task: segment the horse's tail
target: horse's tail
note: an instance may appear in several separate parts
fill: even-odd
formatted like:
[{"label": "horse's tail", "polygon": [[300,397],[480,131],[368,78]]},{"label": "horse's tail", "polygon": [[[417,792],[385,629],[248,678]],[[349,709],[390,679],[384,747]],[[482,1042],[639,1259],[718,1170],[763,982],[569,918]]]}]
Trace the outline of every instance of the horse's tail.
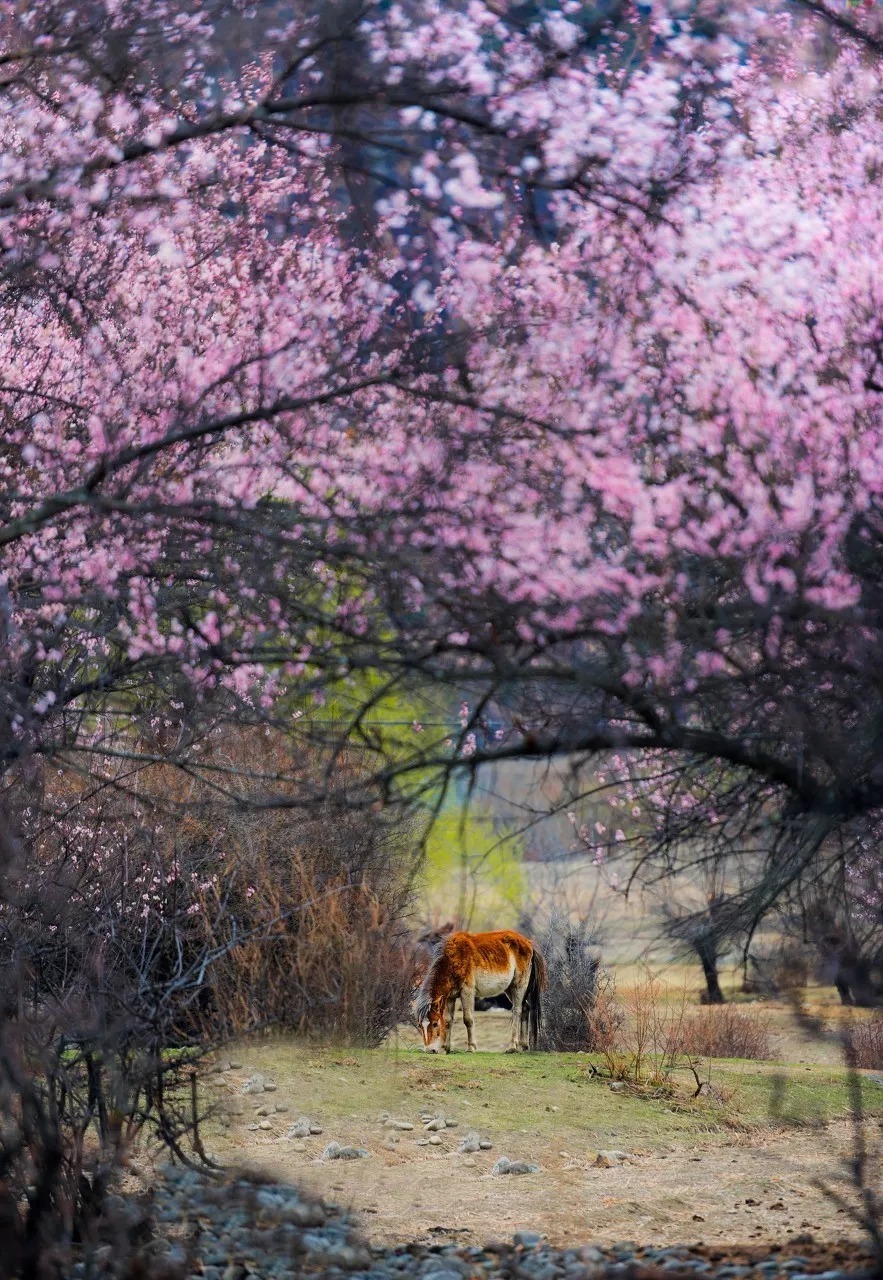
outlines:
[{"label": "horse's tail", "polygon": [[524,1000],[524,1016],[527,1020],[528,1043],[530,1050],[536,1050],[539,1042],[542,1014],[542,991],[546,985],[547,978],[545,961],[539,948],[534,944],[532,954],[530,974]]}]

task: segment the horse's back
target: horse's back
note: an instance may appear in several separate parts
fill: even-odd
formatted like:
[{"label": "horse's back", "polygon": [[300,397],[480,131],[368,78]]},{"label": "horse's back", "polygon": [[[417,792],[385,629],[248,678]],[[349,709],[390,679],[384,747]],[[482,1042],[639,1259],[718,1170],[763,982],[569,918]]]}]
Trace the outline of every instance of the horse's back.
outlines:
[{"label": "horse's back", "polygon": [[494,995],[506,989],[505,985],[497,991],[490,989],[497,985],[495,978],[508,975],[506,985],[529,966],[534,950],[530,941],[513,930],[502,930],[490,932],[476,933],[459,932],[450,934],[444,944],[444,952],[461,982],[470,983],[477,977],[476,988],[481,988],[481,994]]}]

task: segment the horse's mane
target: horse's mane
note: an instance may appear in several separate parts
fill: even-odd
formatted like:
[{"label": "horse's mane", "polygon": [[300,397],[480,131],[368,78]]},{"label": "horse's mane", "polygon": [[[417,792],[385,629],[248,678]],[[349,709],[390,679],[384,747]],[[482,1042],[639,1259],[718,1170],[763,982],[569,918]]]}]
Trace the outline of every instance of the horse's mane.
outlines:
[{"label": "horse's mane", "polygon": [[427,968],[420,986],[413,1000],[413,1007],[415,1019],[418,1024],[422,1022],[429,1017],[431,1006],[431,993],[433,981],[439,965],[443,957],[446,938],[442,938],[434,945]]}]

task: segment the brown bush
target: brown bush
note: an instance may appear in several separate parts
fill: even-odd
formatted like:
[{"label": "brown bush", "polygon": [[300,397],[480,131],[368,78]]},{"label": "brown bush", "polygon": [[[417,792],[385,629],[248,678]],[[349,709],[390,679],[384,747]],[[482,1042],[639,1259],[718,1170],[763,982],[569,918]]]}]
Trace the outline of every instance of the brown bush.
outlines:
[{"label": "brown bush", "polygon": [[[376,1044],[405,1012],[412,967],[406,919],[410,910],[414,847],[408,829],[378,813],[326,799],[307,810],[285,807],[286,779],[318,764],[294,759],[283,740],[242,730],[206,752],[206,762],[237,778],[233,804],[203,782],[161,765],[142,770],[135,789],[93,791],[77,776],[51,777],[40,827],[31,834],[34,851],[18,906],[0,921],[0,952],[26,954],[36,999],[68,1003],[101,988],[103,1023],[125,1008],[129,1019],[154,1019],[153,994],[162,990],[161,1022],[167,1046],[233,1036],[271,1025],[356,1043]],[[338,773],[358,783],[357,767],[344,759]],[[266,778],[271,777],[276,805],[265,803]]]},{"label": "brown bush", "polygon": [[701,1013],[692,1015],[682,1020],[673,1028],[667,1043],[667,1052],[673,1056],[758,1059],[769,1059],[772,1055],[770,1036],[770,1018],[768,1014],[730,1004],[719,1006],[705,1006]]},{"label": "brown bush", "polygon": [[591,1034],[595,1051],[602,1055],[603,1068],[610,1077],[642,1087],[670,1088],[675,1071],[689,1069],[698,1083],[699,1059],[717,1057],[766,1058],[770,1057],[769,1014],[730,1005],[693,1007],[686,985],[677,993],[666,992],[659,979],[648,970],[645,976],[618,995],[610,982],[600,987],[591,1014]]},{"label": "brown bush", "polygon": [[[155,763],[133,771],[128,763],[95,757],[92,774],[33,768],[22,788],[16,823],[0,823],[0,1221],[9,1276],[67,1275],[74,1250],[126,1259],[142,1224],[113,1210],[112,1192],[129,1147],[142,1134],[157,1139],[182,1162],[208,1163],[200,1139],[196,1071],[201,1055],[227,1037],[270,1025],[361,1043],[376,1043],[400,1017],[409,995],[411,963],[403,920],[410,903],[412,841],[408,831],[382,814],[325,800],[307,810],[285,807],[286,780],[319,762],[295,758],[282,740],[244,731],[209,744],[204,758],[223,778],[224,788]],[[338,761],[340,780],[358,787],[358,764]],[[281,805],[265,803],[269,781]],[[5,797],[10,810],[17,795],[11,785]]]},{"label": "brown bush", "polygon": [[847,1060],[850,1066],[861,1069],[883,1070],[883,1013],[878,1012],[869,1017],[852,1016],[844,1025],[841,1033]]},{"label": "brown bush", "polygon": [[[575,1052],[599,1050],[608,1032],[604,1010],[609,1008],[604,996],[609,986],[609,978],[602,966],[600,952],[589,921],[583,919],[575,922],[555,911],[537,940],[546,962],[547,984],[542,997],[543,1011],[540,1044],[547,1051]],[[521,922],[521,931],[532,937],[537,936],[532,920],[526,919]]]}]

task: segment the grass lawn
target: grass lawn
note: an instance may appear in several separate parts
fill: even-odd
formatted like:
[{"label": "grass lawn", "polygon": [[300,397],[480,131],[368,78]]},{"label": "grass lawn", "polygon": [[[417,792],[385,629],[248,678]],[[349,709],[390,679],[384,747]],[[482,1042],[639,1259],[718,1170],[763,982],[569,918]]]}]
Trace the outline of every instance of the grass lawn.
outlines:
[{"label": "grass lawn", "polygon": [[[689,1071],[676,1071],[674,1095],[612,1091],[607,1080],[592,1075],[591,1064],[599,1061],[590,1055],[477,1053],[428,1056],[413,1048],[353,1049],[318,1048],[280,1038],[249,1045],[241,1055],[250,1069],[272,1077],[296,1096],[298,1113],[358,1121],[385,1111],[406,1118],[425,1108],[457,1116],[461,1127],[491,1122],[498,1129],[541,1132],[550,1140],[604,1142],[613,1133],[621,1143],[654,1143],[663,1140],[689,1140],[710,1132],[784,1125],[818,1126],[850,1114],[850,1086],[845,1070],[816,1064],[786,1065],[735,1060],[714,1060],[703,1073],[713,1088],[709,1097],[690,1098],[695,1085]],[[883,1088],[871,1075],[863,1080],[863,1105],[869,1114],[883,1114]]]}]

